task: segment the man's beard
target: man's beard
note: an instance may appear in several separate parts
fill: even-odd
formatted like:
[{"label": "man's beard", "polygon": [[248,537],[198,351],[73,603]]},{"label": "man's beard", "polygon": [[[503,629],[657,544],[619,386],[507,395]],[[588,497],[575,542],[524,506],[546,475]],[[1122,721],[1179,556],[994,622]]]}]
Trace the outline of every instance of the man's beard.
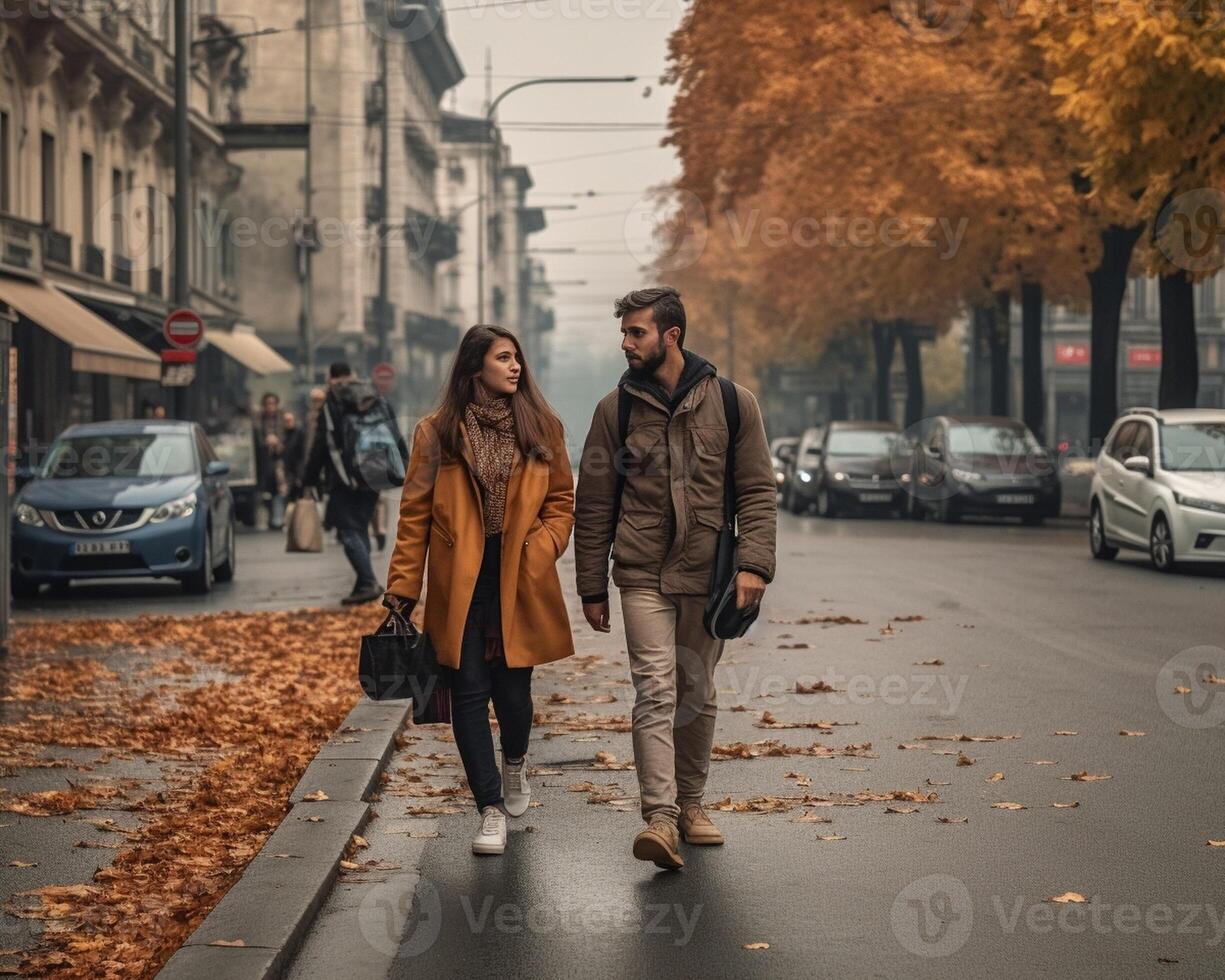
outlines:
[{"label": "man's beard", "polygon": [[649,357],[643,357],[639,364],[628,363],[629,374],[634,380],[643,381],[652,379],[656,371],[666,362],[666,349],[661,341],[654,354]]}]

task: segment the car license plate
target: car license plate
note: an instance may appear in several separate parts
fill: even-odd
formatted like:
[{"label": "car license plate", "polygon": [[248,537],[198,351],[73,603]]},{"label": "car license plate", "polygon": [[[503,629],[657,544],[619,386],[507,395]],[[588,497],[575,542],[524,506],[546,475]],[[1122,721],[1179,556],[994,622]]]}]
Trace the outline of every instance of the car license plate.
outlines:
[{"label": "car license plate", "polygon": [[860,503],[886,503],[892,501],[892,494],[885,492],[871,492],[858,494]]},{"label": "car license plate", "polygon": [[73,554],[77,556],[96,555],[130,554],[130,542],[126,540],[106,540],[104,541],[78,541],[73,544]]},{"label": "car license plate", "polygon": [[1034,495],[1030,494],[1001,494],[996,497],[998,503],[1005,505],[1029,505],[1033,504],[1035,500]]}]

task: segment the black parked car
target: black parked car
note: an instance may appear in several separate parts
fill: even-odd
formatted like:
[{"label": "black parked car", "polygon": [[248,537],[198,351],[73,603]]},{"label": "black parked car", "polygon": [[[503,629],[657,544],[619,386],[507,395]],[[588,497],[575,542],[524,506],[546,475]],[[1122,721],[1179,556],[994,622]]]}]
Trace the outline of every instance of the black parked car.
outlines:
[{"label": "black parked car", "polygon": [[953,522],[967,514],[1020,517],[1026,524],[1037,524],[1060,513],[1061,491],[1056,463],[1021,421],[1002,417],[957,418],[942,416],[927,420],[915,443],[911,459],[911,516],[919,520],[929,515],[946,522]]},{"label": "black parked car", "polygon": [[905,510],[907,497],[909,447],[904,435],[895,424],[887,422],[853,421],[837,421],[830,424],[825,433],[818,464],[813,475],[817,512],[824,517],[834,517],[841,513],[892,511],[899,514]]}]

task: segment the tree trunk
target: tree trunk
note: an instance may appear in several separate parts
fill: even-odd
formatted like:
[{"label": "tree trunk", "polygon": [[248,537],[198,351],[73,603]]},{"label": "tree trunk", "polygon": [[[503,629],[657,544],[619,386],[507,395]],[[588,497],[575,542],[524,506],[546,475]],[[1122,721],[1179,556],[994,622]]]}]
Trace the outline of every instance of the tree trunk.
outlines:
[{"label": "tree trunk", "polygon": [[1042,284],[1029,282],[1021,285],[1022,319],[1022,419],[1041,444],[1045,441],[1045,427],[1042,340],[1044,297]]},{"label": "tree trunk", "polygon": [[1159,403],[1161,409],[1197,407],[1199,371],[1193,292],[1193,286],[1185,270],[1179,270],[1176,274],[1160,278],[1159,285],[1162,352]]},{"label": "tree trunk", "polygon": [[997,301],[991,330],[988,335],[990,347],[990,411],[992,415],[1005,416],[1009,415],[1010,347],[1011,332],[1010,313],[1010,296],[1006,293],[1001,293],[996,296]]},{"label": "tree trunk", "polygon": [[1118,414],[1118,354],[1121,304],[1127,287],[1127,274],[1134,248],[1144,226],[1138,224],[1131,227],[1112,225],[1101,232],[1103,255],[1099,267],[1088,274],[1091,293],[1089,438],[1091,447],[1100,447]]},{"label": "tree trunk", "polygon": [[906,321],[900,321],[897,325],[906,377],[906,394],[904,427],[908,428],[916,424],[924,415],[925,403],[920,345],[912,324]]},{"label": "tree trunk", "polygon": [[968,382],[969,386],[968,413],[976,415],[988,414],[991,410],[989,367],[991,362],[992,338],[995,329],[996,309],[990,305],[977,305],[972,308],[972,332]]},{"label": "tree trunk", "polygon": [[895,339],[895,331],[892,324],[872,321],[872,333],[875,367],[875,384],[876,418],[881,421],[892,421],[891,387],[890,381]]}]

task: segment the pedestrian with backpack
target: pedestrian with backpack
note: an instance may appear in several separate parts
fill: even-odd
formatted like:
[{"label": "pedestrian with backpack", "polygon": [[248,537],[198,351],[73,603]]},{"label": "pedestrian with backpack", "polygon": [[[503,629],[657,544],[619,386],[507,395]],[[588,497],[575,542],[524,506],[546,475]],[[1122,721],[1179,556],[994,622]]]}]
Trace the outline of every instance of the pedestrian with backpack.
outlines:
[{"label": "pedestrian with backpack", "polygon": [[[426,577],[424,627],[449,682],[454,737],[481,819],[471,845],[474,854],[502,855],[507,843],[507,816],[520,817],[527,811],[531,798],[526,757],[533,720],[531,685],[533,668],[574,654],[570,622],[556,566],[568,543],[573,524],[573,480],[561,422],[535,385],[516,337],[502,327],[479,325],[468,330],[455,357],[439,408],[416,426],[384,604],[407,616],[421,597]],[[487,708],[492,699],[499,726],[501,773],[496,763]]]},{"label": "pedestrian with backpack", "polygon": [[718,845],[725,839],[702,808],[718,709],[714,675],[726,639],[742,635],[754,618],[775,569],[776,491],[772,464],[758,403],[750,391],[718,376],[713,364],[685,349],[686,317],[679,293],[670,286],[634,291],[615,303],[628,368],[615,390],[598,403],[581,459],[576,500],[575,551],[578,589],[587,621],[598,633],[611,631],[608,586],[610,549],[613,581],[620,589],[629,664],[637,696],[632,714],[632,736],[645,828],[634,838],[633,856],[664,868],[683,867],[679,844]]},{"label": "pedestrian with backpack", "polygon": [[340,601],[347,606],[379,600],[384,590],[373,570],[368,530],[382,489],[403,485],[408,450],[388,404],[370,384],[356,379],[349,365],[339,361],[329,366],[328,391],[320,412],[302,481],[304,487],[316,487],[326,480],[327,502],[323,526],[335,530],[357,578],[352,592]]}]

